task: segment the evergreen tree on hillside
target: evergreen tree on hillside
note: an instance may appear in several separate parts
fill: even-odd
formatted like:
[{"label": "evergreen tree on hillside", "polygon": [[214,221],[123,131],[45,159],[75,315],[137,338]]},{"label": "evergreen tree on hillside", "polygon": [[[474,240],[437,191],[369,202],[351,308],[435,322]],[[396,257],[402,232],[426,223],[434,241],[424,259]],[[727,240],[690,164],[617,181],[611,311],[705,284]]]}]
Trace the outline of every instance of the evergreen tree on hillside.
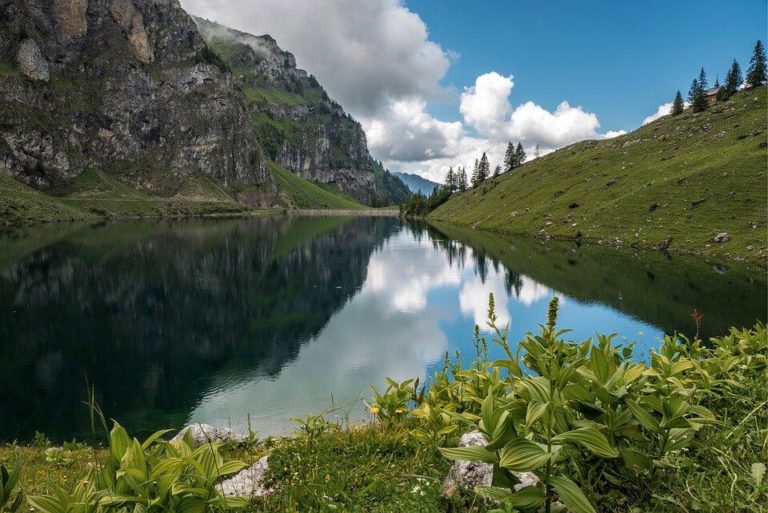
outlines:
[{"label": "evergreen tree on hillside", "polygon": [[485,152],[484,152],[481,157],[479,169],[479,174],[482,180],[485,180],[490,174],[490,166],[488,158]]},{"label": "evergreen tree on hillside", "polygon": [[703,67],[702,66],[698,79],[698,84],[702,91],[706,92],[708,89],[708,83],[706,73]]},{"label": "evergreen tree on hillside", "polygon": [[515,149],[514,144],[510,141],[508,143],[504,158],[505,172],[509,172],[516,167],[515,162]]},{"label": "evergreen tree on hillside", "polygon": [[465,168],[461,167],[458,173],[458,175],[457,186],[459,191],[462,192],[466,190],[467,188],[467,177],[466,173]]},{"label": "evergreen tree on hillside", "polygon": [[479,183],[479,162],[476,158],[474,165],[473,173],[472,173],[471,177],[471,181],[472,187],[476,187]]},{"label": "evergreen tree on hillside", "polygon": [[502,171],[502,169],[501,165],[497,165],[494,170],[494,172],[493,176],[496,177],[500,175]]},{"label": "evergreen tree on hillside", "polygon": [[707,102],[704,95],[704,90],[701,85],[698,79],[694,79],[692,83],[691,87],[689,91],[688,98],[694,112],[701,112],[707,109]]},{"label": "evergreen tree on hillside", "polygon": [[676,116],[682,114],[684,110],[684,103],[680,91],[678,90],[675,96],[672,106],[671,111],[671,115]]},{"label": "evergreen tree on hillside", "polygon": [[526,157],[526,153],[523,146],[519,141],[515,151],[515,157],[516,167],[522,165],[525,161]]},{"label": "evergreen tree on hillside", "polygon": [[445,184],[445,188],[451,193],[455,191],[456,182],[454,172],[452,166],[449,169],[446,179]]},{"label": "evergreen tree on hillside", "polygon": [[541,145],[537,143],[534,149],[534,159],[538,159],[541,155]]},{"label": "evergreen tree on hillside", "polygon": [[726,91],[728,96],[735,94],[738,90],[743,81],[743,78],[740,66],[736,60],[734,59],[728,72],[725,78],[724,86],[723,86]]},{"label": "evergreen tree on hillside", "polygon": [[751,58],[747,74],[746,80],[750,87],[756,87],[765,83],[768,81],[768,73],[766,67],[766,54],[762,43],[759,39],[755,45],[752,58]]}]

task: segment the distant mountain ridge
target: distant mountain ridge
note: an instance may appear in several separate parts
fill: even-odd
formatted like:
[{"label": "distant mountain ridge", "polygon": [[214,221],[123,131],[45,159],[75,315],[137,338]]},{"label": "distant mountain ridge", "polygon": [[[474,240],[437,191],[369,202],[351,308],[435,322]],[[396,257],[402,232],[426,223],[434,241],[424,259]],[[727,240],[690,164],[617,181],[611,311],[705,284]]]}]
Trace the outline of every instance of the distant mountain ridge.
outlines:
[{"label": "distant mountain ridge", "polygon": [[442,185],[424,178],[416,174],[399,172],[394,172],[393,174],[402,180],[408,187],[412,193],[420,192],[425,195],[431,194],[435,187],[439,187]]}]

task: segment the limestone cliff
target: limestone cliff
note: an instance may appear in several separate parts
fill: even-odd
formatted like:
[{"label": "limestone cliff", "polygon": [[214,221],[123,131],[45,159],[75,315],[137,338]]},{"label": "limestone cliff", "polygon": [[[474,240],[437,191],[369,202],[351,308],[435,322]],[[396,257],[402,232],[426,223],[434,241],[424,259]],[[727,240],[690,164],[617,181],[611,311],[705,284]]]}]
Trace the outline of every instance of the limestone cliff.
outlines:
[{"label": "limestone cliff", "polygon": [[222,61],[210,51],[190,16],[183,10],[177,0],[0,0],[0,171],[44,191],[58,187],[89,168],[101,169],[133,187],[156,195],[173,195],[193,175],[206,175],[245,203],[265,205],[273,201],[275,188],[246,107],[246,100]]},{"label": "limestone cliff", "polygon": [[347,114],[340,105],[331,99],[315,78],[297,67],[294,55],[280,48],[270,35],[256,36],[228,28],[206,20],[195,18],[198,27],[211,48],[231,66],[235,79],[245,93],[252,122],[257,130],[259,141],[269,157],[283,167],[310,180],[335,186],[341,191],[366,204],[377,205],[396,203],[408,195],[408,189],[400,180],[388,172],[370,156],[364,132],[360,124]]}]

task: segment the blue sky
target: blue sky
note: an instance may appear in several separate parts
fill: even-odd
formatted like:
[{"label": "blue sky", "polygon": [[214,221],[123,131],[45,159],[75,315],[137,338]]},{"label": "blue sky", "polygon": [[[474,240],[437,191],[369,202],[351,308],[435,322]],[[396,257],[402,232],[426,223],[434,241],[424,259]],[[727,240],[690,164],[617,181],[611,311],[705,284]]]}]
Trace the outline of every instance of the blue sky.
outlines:
[{"label": "blue sky", "polygon": [[[671,101],[677,88],[684,94],[703,65],[713,83],[718,73],[722,77],[734,57],[745,71],[755,42],[766,37],[767,2],[763,0],[721,1],[676,1],[649,0],[630,2],[587,1],[408,0],[406,6],[420,15],[429,29],[430,39],[459,54],[442,82],[462,88],[471,85],[477,76],[491,70],[516,77],[512,104],[530,99],[552,111],[563,99],[598,114],[603,130],[633,129],[661,103]],[[433,103],[429,112],[444,119],[459,119],[459,114],[453,105]]]},{"label": "blue sky", "polygon": [[765,0],[712,1],[654,0],[635,1],[495,0],[180,0],[189,11],[249,33],[273,35],[282,48],[295,54],[298,66],[315,75],[333,99],[363,125],[371,153],[391,170],[415,173],[442,182],[450,166],[470,167],[486,151],[493,166],[501,162],[507,142],[521,142],[530,152],[539,145],[542,154],[584,139],[610,138],[639,127],[647,117],[663,115],[678,89],[685,95],[700,66],[704,66],[713,82],[718,74],[722,77],[734,57],[746,69],[756,39],[765,38],[768,13]]}]

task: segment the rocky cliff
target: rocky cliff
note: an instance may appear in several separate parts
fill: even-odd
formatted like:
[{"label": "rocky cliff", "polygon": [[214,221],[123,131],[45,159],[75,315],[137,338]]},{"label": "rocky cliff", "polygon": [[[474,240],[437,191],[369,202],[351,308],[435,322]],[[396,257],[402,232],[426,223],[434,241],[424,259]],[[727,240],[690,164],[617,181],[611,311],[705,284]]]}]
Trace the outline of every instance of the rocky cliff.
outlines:
[{"label": "rocky cliff", "polygon": [[275,188],[247,110],[244,96],[222,62],[210,51],[192,20],[176,0],[0,0],[0,171],[44,191],[57,188],[89,168],[97,168],[138,189],[157,195],[173,195],[194,175],[205,175],[247,204],[271,204]]},{"label": "rocky cliff", "polygon": [[251,120],[257,131],[259,140],[269,157],[283,167],[309,180],[336,186],[339,190],[368,205],[382,205],[398,202],[408,195],[408,189],[400,180],[388,172],[369,155],[364,131],[358,122],[344,112],[341,106],[330,98],[315,78],[297,67],[294,56],[280,48],[270,35],[256,36],[231,29],[199,18],[194,19],[211,48],[231,66],[234,77],[245,93]]}]

